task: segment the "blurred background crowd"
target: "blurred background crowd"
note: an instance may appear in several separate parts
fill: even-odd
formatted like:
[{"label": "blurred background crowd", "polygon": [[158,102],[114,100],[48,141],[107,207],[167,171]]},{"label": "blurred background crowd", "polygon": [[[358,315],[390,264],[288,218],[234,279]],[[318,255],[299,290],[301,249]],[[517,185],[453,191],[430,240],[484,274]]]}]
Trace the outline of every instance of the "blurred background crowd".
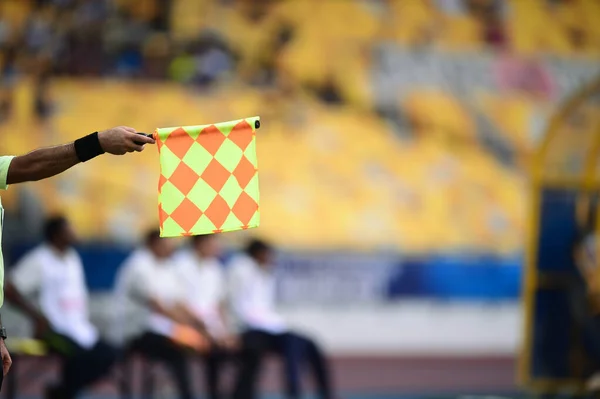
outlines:
[{"label": "blurred background crowd", "polygon": [[[292,306],[286,315],[311,328],[334,352],[492,354],[515,356],[520,338],[519,290],[529,216],[529,175],[534,153],[545,134],[550,118],[570,95],[598,75],[600,62],[600,0],[0,0],[0,154],[23,153],[35,147],[71,140],[98,129],[124,124],[149,133],[158,127],[202,124],[260,115],[263,124],[257,136],[261,199],[261,228],[255,232],[282,249],[279,266],[280,300]],[[83,258],[89,287],[99,293],[111,287],[120,261],[148,227],[157,225],[156,190],[159,173],[157,153],[152,150],[114,162],[109,156],[51,180],[12,188],[1,196],[7,213],[4,238],[8,259],[16,259],[41,232],[43,215],[59,212],[67,214],[84,240]],[[594,134],[600,125],[600,103],[589,100],[560,126],[566,138],[559,146],[568,164],[582,154],[577,137]],[[363,330],[353,333],[335,329],[342,322],[377,328],[379,340]],[[238,233],[224,236],[227,247],[235,248],[249,235]],[[338,305],[327,312],[302,308],[314,303]],[[395,299],[421,301],[396,312]],[[351,303],[376,304],[369,311],[349,307]]]},{"label": "blurred background crowd", "polygon": [[[1,103],[3,129],[29,132],[2,140],[3,152],[20,152],[30,147],[26,140],[41,143],[69,137],[123,120],[141,130],[260,114],[266,121],[259,148],[262,170],[264,233],[281,244],[303,247],[355,247],[393,249],[414,252],[465,250],[507,254],[521,250],[524,227],[524,175],[528,156],[544,128],[549,113],[572,86],[594,74],[600,40],[598,2],[592,0],[570,1],[326,1],[157,1],[18,1],[4,0],[1,7],[0,37],[2,81]],[[63,184],[58,180],[31,189],[43,191],[45,212],[68,205],[88,238],[133,238],[153,212],[155,158],[150,155],[116,173],[107,165],[83,172],[82,179]],[[593,115],[582,114],[579,125],[592,125]],[[277,234],[283,226],[276,221],[285,221],[286,235]],[[320,220],[317,227],[306,220]],[[16,199],[7,208],[15,210]]]}]

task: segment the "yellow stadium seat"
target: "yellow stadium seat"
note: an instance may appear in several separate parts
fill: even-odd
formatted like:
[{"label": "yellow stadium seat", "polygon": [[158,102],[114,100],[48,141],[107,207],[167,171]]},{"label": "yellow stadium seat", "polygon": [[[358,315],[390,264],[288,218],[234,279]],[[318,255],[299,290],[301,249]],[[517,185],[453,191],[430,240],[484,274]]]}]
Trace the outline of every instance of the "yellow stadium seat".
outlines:
[{"label": "yellow stadium seat", "polygon": [[428,37],[436,26],[439,16],[435,9],[430,3],[430,1],[416,0],[391,1],[390,20],[392,35],[395,40],[402,44],[410,45],[423,42],[424,38]]},{"label": "yellow stadium seat", "polygon": [[[444,135],[473,140],[474,127],[462,105],[446,93],[426,90],[410,94],[402,104],[416,123],[417,138],[401,141],[380,118],[370,112],[352,107],[328,107],[307,96],[289,98],[232,83],[205,94],[193,94],[178,85],[58,80],[53,87],[53,95],[58,106],[48,125],[54,135],[14,120],[3,126],[15,131],[41,131],[39,135],[7,135],[0,144],[2,152],[23,152],[41,143],[68,141],[99,127],[125,123],[150,132],[154,128],[237,118],[273,109],[258,132],[257,148],[261,178],[261,235],[281,245],[309,248],[383,248],[401,245],[408,251],[442,251],[451,248],[487,248],[491,250],[513,250],[522,244],[516,239],[523,230],[522,191],[517,174],[504,169],[488,154],[475,145],[451,147]],[[135,239],[141,231],[157,223],[157,190],[158,166],[156,149],[150,148],[143,153],[115,160],[111,156],[102,157],[56,178],[27,187],[45,198],[44,205],[48,211],[68,211],[83,238],[101,238],[107,236],[126,241]],[[508,221],[504,228],[492,228],[488,215],[494,212]],[[7,203],[14,202],[19,191],[17,186]],[[105,98],[116,99],[107,104]]]},{"label": "yellow stadium seat", "polygon": [[274,46],[274,42],[277,36],[281,22],[274,13],[266,13],[260,20],[254,20],[248,17],[246,5],[244,2],[238,2],[232,7],[223,8],[219,12],[219,23],[211,28],[221,33],[231,47],[240,57],[238,65],[238,71],[243,77],[248,78],[261,67],[263,63],[270,61],[273,55]]},{"label": "yellow stadium seat", "polygon": [[340,89],[342,98],[349,104],[364,109],[372,109],[374,95],[371,90],[371,65],[367,48],[360,46],[351,46],[348,44],[340,46],[335,58],[333,60],[330,72],[333,77],[337,87]]},{"label": "yellow stadium seat", "polygon": [[483,29],[479,22],[466,14],[461,16],[445,16],[441,22],[441,31],[436,42],[439,48],[445,50],[479,50],[482,46]]},{"label": "yellow stadium seat", "polygon": [[26,22],[30,14],[32,6],[32,0],[4,0],[0,2],[0,13],[6,20],[10,22],[12,28],[18,30],[22,28]]},{"label": "yellow stadium seat", "polygon": [[320,2],[319,0],[279,0],[272,6],[271,13],[273,17],[281,23],[290,25],[296,29],[300,29],[306,23],[311,23],[313,12]]},{"label": "yellow stadium seat", "polygon": [[[543,2],[535,1],[527,1],[511,0],[510,5],[512,13],[508,23],[510,32],[515,49],[526,54],[533,53],[546,52],[567,55],[572,54],[572,45],[570,44],[564,27],[556,23],[554,17],[549,14],[548,9]],[[552,25],[552,29],[547,28]]]},{"label": "yellow stadium seat", "polygon": [[538,100],[521,95],[509,95],[504,97],[490,96],[480,96],[479,104],[485,113],[502,132],[516,150],[528,153],[534,148],[535,142],[531,135],[531,131],[536,113],[542,111],[544,104]]},{"label": "yellow stadium seat", "polygon": [[207,0],[173,0],[172,5],[170,18],[171,32],[172,36],[177,40],[192,40],[197,38],[199,32],[210,23],[211,20],[218,11],[213,1]]},{"label": "yellow stadium seat", "polygon": [[585,25],[587,34],[589,35],[589,50],[591,54],[597,57],[600,51],[600,2],[593,0],[581,0],[582,12],[581,13],[583,22]]},{"label": "yellow stadium seat", "polygon": [[355,1],[339,0],[321,1],[316,10],[316,13],[314,9],[311,16],[319,21],[320,34],[327,39],[339,39],[351,42],[353,41],[368,42],[378,34],[381,23],[376,16],[366,5]]},{"label": "yellow stadium seat", "polygon": [[422,90],[411,93],[402,101],[401,106],[418,128],[426,128],[436,130],[451,139],[460,140],[473,140],[475,137],[475,126],[469,115],[459,101],[448,94],[437,90]]}]

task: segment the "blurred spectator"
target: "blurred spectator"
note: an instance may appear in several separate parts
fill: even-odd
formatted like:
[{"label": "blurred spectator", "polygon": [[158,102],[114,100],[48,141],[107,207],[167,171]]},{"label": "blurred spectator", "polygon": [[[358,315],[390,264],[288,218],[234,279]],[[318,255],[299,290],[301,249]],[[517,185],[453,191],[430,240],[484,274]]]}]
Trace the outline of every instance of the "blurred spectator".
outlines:
[{"label": "blurred spectator", "polygon": [[[69,222],[63,217],[47,219],[45,227],[45,242],[28,253],[13,269],[6,293],[9,300],[31,318],[35,325],[37,337],[43,339],[51,350],[59,354],[64,359],[59,385],[49,388],[45,396],[50,399],[73,399],[86,387],[107,374],[117,358],[117,352],[99,338],[99,333],[89,320],[88,303],[88,294],[81,259],[73,247],[76,237]],[[36,295],[36,301],[40,306],[33,305],[25,296]]]},{"label": "blurred spectator", "polygon": [[154,1],[156,9],[153,16],[151,21],[151,25],[153,29],[160,31],[168,31],[170,27],[171,15],[171,0],[156,0]]},{"label": "blurred spectator", "polygon": [[204,324],[214,343],[208,352],[203,358],[205,362],[205,371],[209,399],[218,399],[224,396],[220,391],[220,379],[223,363],[231,353],[231,349],[235,349],[237,340],[228,328],[225,304],[226,291],[225,278],[219,258],[221,251],[218,240],[218,235],[202,235],[193,237],[191,250],[184,252],[179,258],[177,267],[182,279],[183,289],[188,300],[188,306]]},{"label": "blurred spectator", "polygon": [[503,52],[495,63],[494,68],[495,77],[498,87],[504,91],[535,96],[541,99],[547,100],[552,98],[554,94],[555,86],[551,75],[545,65],[538,59],[534,57],[517,57],[509,52]]},{"label": "blurred spectator", "polygon": [[186,356],[186,346],[199,350],[206,350],[206,342],[202,336],[184,326],[192,324],[194,328],[204,329],[202,322],[196,319],[193,312],[186,307],[187,299],[182,288],[182,281],[177,273],[173,259],[174,246],[171,240],[161,239],[158,231],[152,231],[147,234],[145,247],[134,252],[125,262],[120,271],[116,287],[116,297],[121,308],[119,325],[123,326],[131,322],[130,315],[141,314],[145,316],[141,326],[142,332],[140,336],[132,340],[129,349],[143,354],[166,364],[176,382],[180,399],[192,399],[191,381]]},{"label": "blurred spectator", "polygon": [[194,79],[196,68],[195,61],[191,51],[188,47],[181,45],[179,49],[177,50],[173,59],[170,63],[168,69],[168,74],[169,78],[180,83],[190,83]]},{"label": "blurred spectator", "polygon": [[[248,246],[245,254],[234,259],[229,266],[229,285],[230,299],[234,314],[242,330],[241,342],[242,348],[242,361],[234,394],[235,398],[255,397],[256,383],[262,357],[267,353],[275,353],[282,357],[284,362],[286,393],[289,398],[301,398],[300,373],[303,363],[308,363],[315,379],[319,396],[324,399],[331,399],[333,395],[326,359],[318,346],[312,339],[290,330],[282,318],[275,310],[275,282],[272,269],[274,252],[270,245],[260,240],[254,240]],[[250,396],[245,396],[246,392],[250,392]]]},{"label": "blurred spectator", "polygon": [[[367,77],[368,64],[341,68],[350,76],[323,79],[322,72],[316,85],[314,76],[328,56],[335,65],[339,56],[337,49],[352,48],[360,42],[367,50],[383,42],[384,36],[356,39],[350,32],[342,34],[338,44],[332,45],[329,35],[340,35],[326,31],[311,38],[309,20],[294,12],[301,4],[270,1],[206,1],[208,19],[218,17],[218,21],[202,19],[194,34],[193,28],[186,41],[175,39],[171,24],[178,20],[172,14],[177,7],[167,0],[40,0],[33,3],[23,26],[0,14],[0,50],[2,54],[2,85],[6,86],[20,73],[98,76],[103,75],[160,79],[167,78],[186,84],[193,83],[205,88],[228,79],[237,78],[246,83],[270,86],[276,84],[282,74],[289,74],[281,59],[293,57],[293,65],[307,65],[294,74],[295,85],[316,91],[317,97],[328,103],[339,104],[342,98],[349,102],[347,86],[356,86],[354,69]],[[489,49],[509,50],[506,16],[516,7],[498,0],[436,0],[422,4],[388,1],[388,16],[384,11],[376,18],[393,20],[390,35],[416,48],[431,47],[442,42],[454,49],[470,49],[482,45]],[[561,42],[569,42],[574,51],[592,51],[594,44],[588,28],[573,23],[571,17],[562,22],[566,1],[549,1],[547,17],[556,18]],[[10,89],[3,88],[0,98],[0,117],[10,109]],[[48,114],[49,104],[36,100],[35,106],[42,117]],[[46,92],[46,79],[40,81],[38,92]],[[330,47],[324,57],[316,50]],[[317,19],[329,20],[315,10]],[[11,55],[11,47],[18,50]],[[330,19],[334,27],[335,16]]]},{"label": "blurred spectator", "polygon": [[138,47],[134,45],[124,45],[119,51],[118,55],[117,55],[113,71],[116,76],[125,78],[138,77],[141,75],[143,64],[142,54],[140,52]]},{"label": "blurred spectator", "polygon": [[46,119],[50,115],[51,111],[51,104],[50,104],[48,87],[49,83],[49,78],[45,75],[39,79],[36,83],[35,90],[35,113],[37,117],[41,120]]},{"label": "blurred spectator", "polygon": [[193,81],[203,88],[214,83],[220,78],[226,74],[232,72],[234,64],[233,55],[227,45],[218,35],[207,34],[201,37],[194,50],[194,66],[195,68]]},{"label": "blurred spectator", "polygon": [[504,29],[503,6],[502,1],[492,0],[465,0],[464,3],[469,13],[478,21],[482,28],[482,41],[493,48],[501,48],[505,46],[507,40]]},{"label": "blurred spectator", "polygon": [[54,30],[53,25],[55,21],[55,10],[51,7],[43,7],[39,12],[31,15],[25,28],[25,35],[24,39],[26,48],[30,54],[39,54],[47,51],[54,46]]},{"label": "blurred spectator", "polygon": [[484,41],[493,48],[500,49],[507,45],[507,39],[505,31],[504,21],[497,11],[492,11],[485,14],[482,20],[484,28]]},{"label": "blurred spectator", "polygon": [[330,75],[325,81],[323,85],[315,88],[317,95],[324,103],[331,104],[341,104],[343,101],[340,91],[333,76]]},{"label": "blurred spectator", "polygon": [[9,45],[3,49],[5,50],[0,55],[0,122],[7,118],[11,111],[12,106],[14,85],[17,79],[17,70],[16,66],[17,58],[17,50],[15,46]]},{"label": "blurred spectator", "polygon": [[169,62],[169,57],[171,53],[169,40],[166,35],[159,33],[155,33],[144,42],[142,52],[142,56],[144,60],[142,75],[150,79],[163,79],[167,78],[167,70]]},{"label": "blurred spectator", "polygon": [[0,49],[4,49],[9,43],[12,36],[13,29],[12,28],[10,21],[3,16],[1,10],[0,11]]}]

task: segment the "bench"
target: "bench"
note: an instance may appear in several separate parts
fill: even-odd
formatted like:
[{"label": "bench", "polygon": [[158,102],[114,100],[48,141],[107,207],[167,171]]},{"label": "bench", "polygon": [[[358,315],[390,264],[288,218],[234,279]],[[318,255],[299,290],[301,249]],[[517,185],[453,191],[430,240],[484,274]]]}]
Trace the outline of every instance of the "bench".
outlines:
[{"label": "bench", "polygon": [[27,338],[11,338],[5,342],[11,355],[13,362],[11,369],[5,379],[5,397],[8,399],[16,399],[18,390],[18,375],[20,358],[24,356],[35,357],[47,357],[49,353],[46,346],[43,341]]},{"label": "bench", "polygon": [[[4,381],[3,394],[3,398],[10,399],[16,399],[19,392],[19,379],[24,377],[26,379],[39,377],[39,368],[28,370],[24,374],[20,364],[23,357],[30,357],[42,359],[54,356],[43,341],[29,338],[11,338],[5,342],[11,355],[13,362],[11,369]],[[121,362],[120,366],[115,368],[109,377],[117,384],[119,393],[122,399],[132,398],[132,387],[133,381],[131,377],[133,365],[129,361]],[[142,370],[142,375],[143,393],[148,397],[152,397],[155,368],[153,364],[144,362]]]},{"label": "bench", "polygon": [[[170,389],[175,389],[170,378],[165,375],[164,367],[161,363],[150,360],[141,355],[133,349],[124,352],[124,357],[117,364],[105,379],[111,385],[116,386],[119,398],[124,399],[130,399],[140,394],[146,398],[151,398],[159,392],[165,381]],[[29,386],[33,382],[40,378],[40,371],[45,368],[37,361],[33,364],[21,361],[25,358],[36,358],[40,360],[54,358],[58,360],[59,356],[52,352],[43,341],[29,338],[10,338],[6,343],[13,360],[13,365],[5,380],[2,398],[14,399],[23,394],[21,385]],[[198,359],[195,355],[191,359]],[[22,367],[28,365],[27,370]]]}]

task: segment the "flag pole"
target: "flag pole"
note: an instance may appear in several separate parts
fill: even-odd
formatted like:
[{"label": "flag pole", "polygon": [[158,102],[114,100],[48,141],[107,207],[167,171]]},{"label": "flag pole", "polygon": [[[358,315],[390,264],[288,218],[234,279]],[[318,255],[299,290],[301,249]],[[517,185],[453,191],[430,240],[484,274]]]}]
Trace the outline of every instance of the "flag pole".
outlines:
[{"label": "flag pole", "polygon": [[[137,132],[137,134],[145,136],[149,138],[153,138],[153,134],[150,134],[142,132]],[[261,125],[260,122],[260,120],[255,120],[255,129],[259,129]],[[140,145],[144,144],[144,143],[135,141],[134,144]]]},{"label": "flag pole", "polygon": [[[137,132],[137,134],[148,137],[149,138],[153,138],[153,135],[151,134],[149,134],[141,132]],[[137,145],[141,145],[146,144],[138,141],[135,141],[133,142]]]}]

